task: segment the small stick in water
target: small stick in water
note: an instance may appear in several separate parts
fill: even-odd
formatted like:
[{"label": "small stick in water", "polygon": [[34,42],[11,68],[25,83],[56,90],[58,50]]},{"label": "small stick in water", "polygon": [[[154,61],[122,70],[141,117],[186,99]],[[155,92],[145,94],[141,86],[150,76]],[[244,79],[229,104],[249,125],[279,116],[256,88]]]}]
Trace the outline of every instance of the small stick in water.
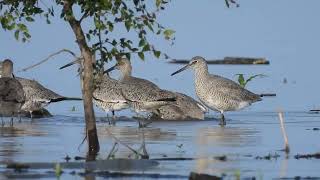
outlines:
[{"label": "small stick in water", "polygon": [[284,151],[288,154],[290,151],[288,140],[287,134],[285,128],[284,123],[283,112],[279,111],[281,112],[278,112],[278,114],[280,122],[281,129],[283,137],[285,142],[285,146]]}]

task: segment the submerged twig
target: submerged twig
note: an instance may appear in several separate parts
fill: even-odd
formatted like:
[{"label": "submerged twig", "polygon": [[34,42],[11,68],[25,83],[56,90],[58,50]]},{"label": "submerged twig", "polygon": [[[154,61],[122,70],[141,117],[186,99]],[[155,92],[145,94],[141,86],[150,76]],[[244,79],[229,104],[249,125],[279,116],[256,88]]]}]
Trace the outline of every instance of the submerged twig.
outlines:
[{"label": "submerged twig", "polygon": [[63,49],[61,50],[51,54],[46,58],[37,63],[30,66],[22,69],[17,72],[24,72],[35,67],[40,65],[47,61],[51,58],[61,53],[66,52],[70,54],[75,58],[78,58],[75,53],[70,50],[66,49]]},{"label": "submerged twig", "polygon": [[125,143],[123,142],[112,134],[109,130],[110,129],[106,128],[107,133],[118,143],[124,146],[130,150],[134,153],[139,155],[139,156],[143,157],[144,155],[141,154],[137,151]]},{"label": "submerged twig", "polygon": [[107,159],[109,159],[114,158],[115,154],[115,152],[118,150],[116,148],[118,144],[119,143],[115,142],[109,154],[108,153]]},{"label": "submerged twig", "polygon": [[84,138],[81,143],[80,143],[78,147],[78,151],[80,151],[80,148],[83,144],[87,138],[87,132]]},{"label": "submerged twig", "polygon": [[288,137],[286,132],[284,123],[283,112],[279,112],[278,114],[280,122],[281,129],[283,137],[285,142],[285,146],[284,151],[288,154],[290,151],[288,140]]}]

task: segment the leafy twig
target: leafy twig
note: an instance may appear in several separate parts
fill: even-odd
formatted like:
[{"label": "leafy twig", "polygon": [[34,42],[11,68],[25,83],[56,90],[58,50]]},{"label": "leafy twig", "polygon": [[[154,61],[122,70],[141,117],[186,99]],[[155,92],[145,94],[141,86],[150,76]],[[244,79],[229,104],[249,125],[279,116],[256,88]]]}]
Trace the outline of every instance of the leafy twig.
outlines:
[{"label": "leafy twig", "polygon": [[247,84],[247,83],[251,81],[255,78],[260,77],[266,77],[266,75],[262,74],[258,74],[251,76],[247,79],[244,78],[244,74],[236,74],[237,77],[238,75],[238,83],[244,88]]}]

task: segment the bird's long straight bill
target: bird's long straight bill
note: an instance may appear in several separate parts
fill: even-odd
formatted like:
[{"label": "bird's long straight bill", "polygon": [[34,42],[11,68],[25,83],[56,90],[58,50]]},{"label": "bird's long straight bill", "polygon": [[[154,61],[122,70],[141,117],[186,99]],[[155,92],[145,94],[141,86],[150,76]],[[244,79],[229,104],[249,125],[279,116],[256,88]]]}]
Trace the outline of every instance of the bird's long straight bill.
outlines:
[{"label": "bird's long straight bill", "polygon": [[113,66],[103,72],[103,74],[104,74],[108,73],[112,71],[116,68],[116,65]]},{"label": "bird's long straight bill", "polygon": [[188,64],[185,66],[173,73],[170,75],[172,76],[181,72],[189,68],[191,66]]},{"label": "bird's long straight bill", "polygon": [[59,68],[59,69],[63,69],[67,67],[71,66],[77,63],[80,63],[80,60],[78,59],[76,60],[71,62]]}]

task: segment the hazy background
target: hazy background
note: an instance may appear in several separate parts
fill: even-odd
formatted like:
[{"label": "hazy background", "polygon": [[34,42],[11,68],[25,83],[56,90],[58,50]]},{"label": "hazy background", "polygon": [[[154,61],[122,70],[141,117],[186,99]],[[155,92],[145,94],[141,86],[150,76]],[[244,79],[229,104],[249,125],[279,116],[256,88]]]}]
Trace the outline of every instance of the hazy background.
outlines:
[{"label": "hazy background", "polygon": [[[318,81],[319,74],[320,28],[318,21],[320,1],[316,0],[303,1],[299,0],[284,0],[280,1],[260,0],[239,0],[240,7],[227,8],[222,0],[207,0],[195,1],[177,0],[171,2],[166,10],[161,13],[160,22],[164,25],[176,31],[176,40],[174,45],[170,46],[169,42],[155,38],[154,44],[173,58],[191,58],[196,55],[200,55],[208,59],[216,59],[231,56],[266,57],[272,64],[268,66],[233,66],[213,65],[209,66],[210,72],[224,76],[234,80],[237,73],[243,73],[247,75],[264,74],[269,77],[256,79],[248,84],[247,88],[256,93],[277,93],[277,98],[266,98],[245,111],[274,111],[279,108],[290,111],[306,111],[310,109],[319,107],[320,99],[319,93],[320,87]],[[35,63],[45,58],[50,54],[64,48],[70,49],[79,53],[75,38],[68,24],[62,20],[54,20],[50,26],[43,21],[34,23],[30,27],[32,38],[30,43],[22,43],[15,40],[12,32],[6,32],[0,29],[0,59],[11,58],[14,62],[16,71],[22,68]],[[157,83],[160,87],[181,92],[195,97],[193,82],[193,75],[192,71],[186,71],[173,77],[169,75],[182,66],[169,64],[163,59],[158,59],[147,55],[146,62],[141,61],[136,57],[132,58],[134,76],[143,77]],[[47,87],[65,96],[81,96],[79,80],[76,76],[76,67],[63,70],[57,70],[60,66],[72,60],[71,56],[67,54],[62,54],[41,66],[26,72],[16,74],[16,75],[37,80]],[[70,115],[72,106],[76,106],[77,113],[82,113],[82,104],[74,102],[64,102],[50,105],[48,109],[54,114]],[[283,83],[284,78],[288,79],[287,84]]]}]

